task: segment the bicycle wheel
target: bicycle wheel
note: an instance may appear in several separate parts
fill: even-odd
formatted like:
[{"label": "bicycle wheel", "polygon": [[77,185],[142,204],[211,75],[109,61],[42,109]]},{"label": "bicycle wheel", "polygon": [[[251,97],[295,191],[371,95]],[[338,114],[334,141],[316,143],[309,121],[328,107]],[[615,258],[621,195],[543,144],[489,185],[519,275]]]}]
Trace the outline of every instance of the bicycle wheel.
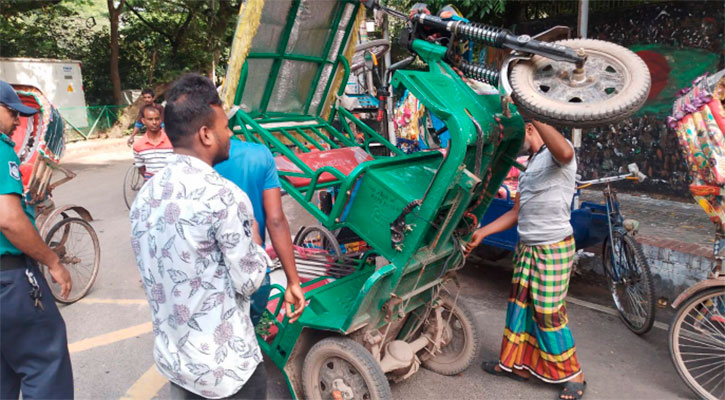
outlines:
[{"label": "bicycle wheel", "polygon": [[143,185],[144,181],[142,175],[136,167],[132,166],[128,170],[125,175],[123,185],[123,195],[125,203],[129,210],[138,192]]},{"label": "bicycle wheel", "polygon": [[44,268],[44,273],[56,301],[65,304],[70,304],[76,302],[86,295],[92,286],[98,274],[100,262],[100,246],[96,232],[90,224],[81,218],[66,218],[55,224],[46,235],[45,241],[48,245],[59,257],[61,262],[68,270],[71,276],[72,284],[72,289],[67,299],[60,298],[61,289],[59,284],[53,282],[47,268]]},{"label": "bicycle wheel", "polygon": [[653,287],[653,281],[648,263],[643,254],[641,247],[632,237],[622,230],[615,230],[612,238],[607,238],[603,246],[603,259],[604,269],[609,281],[609,287],[615,304],[625,325],[635,334],[642,335],[650,330],[654,322],[655,304],[655,299]]},{"label": "bicycle wheel", "polygon": [[670,327],[669,336],[669,347],[671,358],[679,374],[692,391],[702,398],[712,400],[725,398],[725,286],[702,290],[691,297],[679,307],[674,321]]},{"label": "bicycle wheel", "polygon": [[322,226],[309,226],[305,228],[295,237],[294,244],[300,247],[323,250],[330,255],[337,259],[341,258],[342,254],[339,243],[333,234],[328,230]]}]

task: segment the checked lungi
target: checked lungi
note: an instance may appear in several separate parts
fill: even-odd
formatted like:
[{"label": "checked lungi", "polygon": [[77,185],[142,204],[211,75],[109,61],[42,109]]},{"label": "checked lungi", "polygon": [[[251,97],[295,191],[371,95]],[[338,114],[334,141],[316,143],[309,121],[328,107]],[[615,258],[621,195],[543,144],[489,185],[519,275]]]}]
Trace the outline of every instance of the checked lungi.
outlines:
[{"label": "checked lungi", "polygon": [[571,332],[567,325],[568,321],[564,299],[567,293],[575,251],[575,241],[571,236],[564,240],[553,244],[529,246],[519,242],[516,250],[514,271],[511,291],[508,304],[505,330],[501,348],[500,361],[501,368],[510,372],[513,368],[529,370],[532,374],[546,382],[557,383],[570,380],[581,372]]}]

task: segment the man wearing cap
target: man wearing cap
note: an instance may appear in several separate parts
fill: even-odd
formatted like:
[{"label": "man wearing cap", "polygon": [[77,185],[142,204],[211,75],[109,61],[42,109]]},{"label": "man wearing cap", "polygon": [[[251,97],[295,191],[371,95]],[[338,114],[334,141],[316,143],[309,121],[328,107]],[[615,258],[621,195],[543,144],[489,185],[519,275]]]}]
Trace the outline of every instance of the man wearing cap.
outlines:
[{"label": "man wearing cap", "polygon": [[0,81],[0,338],[0,399],[18,399],[21,391],[23,398],[62,399],[73,398],[73,379],[67,341],[65,324],[56,305],[50,289],[39,268],[38,263],[46,265],[53,280],[59,283],[62,289],[61,295],[66,298],[71,289],[71,280],[69,272],[61,263],[59,258],[44,242],[34,226],[34,211],[26,202],[23,196],[23,187],[19,170],[19,159],[14,151],[14,145],[10,137],[19,123],[19,115],[28,116],[35,114],[37,110],[23,104],[8,82]]}]

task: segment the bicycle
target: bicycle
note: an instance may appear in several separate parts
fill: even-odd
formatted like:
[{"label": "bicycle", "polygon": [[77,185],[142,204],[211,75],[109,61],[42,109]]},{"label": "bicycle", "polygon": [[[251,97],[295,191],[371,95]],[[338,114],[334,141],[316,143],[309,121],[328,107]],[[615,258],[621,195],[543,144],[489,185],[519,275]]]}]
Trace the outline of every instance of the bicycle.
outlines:
[{"label": "bicycle", "polygon": [[[643,181],[646,177],[635,164],[628,165],[629,173],[620,175],[585,181],[577,181],[578,186],[573,205],[574,209],[589,208],[593,214],[604,211],[607,229],[602,249],[603,266],[612,298],[623,322],[635,334],[641,335],[649,331],[654,323],[655,309],[655,296],[651,271],[640,244],[635,240],[639,225],[638,221],[624,218],[621,212],[616,191],[611,187],[611,183],[623,180]],[[603,190],[604,205],[593,203],[583,203],[580,208],[577,203],[582,189],[597,184],[607,184]],[[572,225],[576,223],[573,212]]]},{"label": "bicycle", "polygon": [[129,210],[136,196],[144,183],[144,178],[138,168],[132,165],[127,171],[124,177],[123,188],[123,194],[124,202]]}]

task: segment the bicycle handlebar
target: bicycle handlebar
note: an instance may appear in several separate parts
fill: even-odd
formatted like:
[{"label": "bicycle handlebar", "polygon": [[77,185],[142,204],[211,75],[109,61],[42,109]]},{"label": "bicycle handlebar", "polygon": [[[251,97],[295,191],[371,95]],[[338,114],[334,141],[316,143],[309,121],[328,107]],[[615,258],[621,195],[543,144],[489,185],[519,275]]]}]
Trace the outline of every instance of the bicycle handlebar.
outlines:
[{"label": "bicycle handlebar", "polygon": [[630,173],[626,174],[618,175],[596,179],[584,181],[576,180],[577,188],[578,189],[584,188],[593,185],[605,183],[610,183],[623,180],[644,180],[644,178],[635,173]]}]

